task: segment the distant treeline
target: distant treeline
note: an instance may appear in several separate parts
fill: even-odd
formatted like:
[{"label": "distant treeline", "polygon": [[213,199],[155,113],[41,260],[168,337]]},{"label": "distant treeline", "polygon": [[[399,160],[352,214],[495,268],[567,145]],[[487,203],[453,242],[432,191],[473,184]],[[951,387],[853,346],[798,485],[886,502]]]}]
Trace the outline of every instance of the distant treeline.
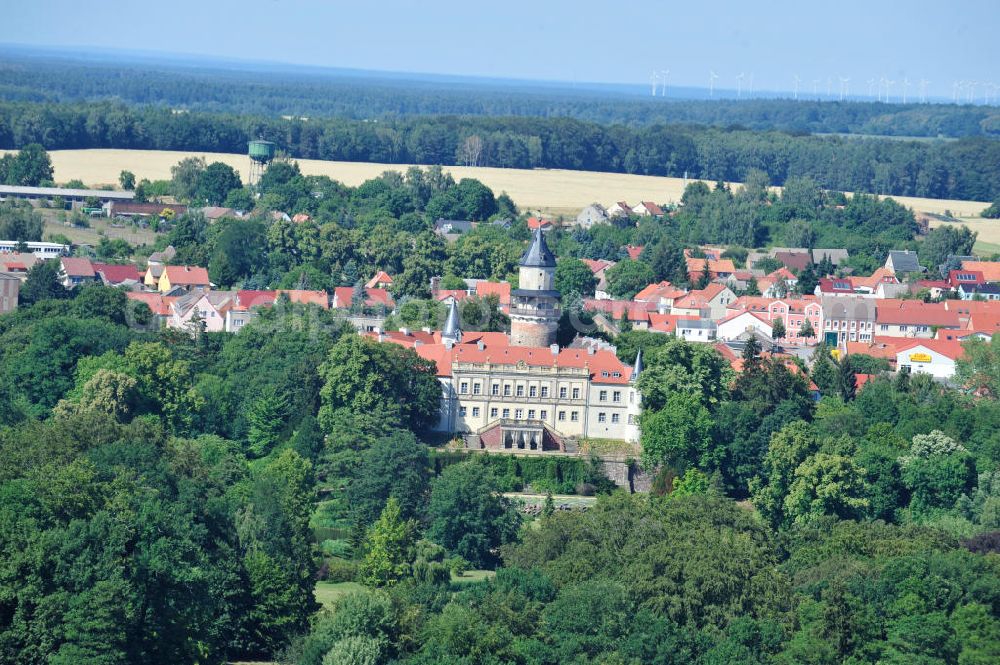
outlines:
[{"label": "distant treeline", "polygon": [[260,69],[208,68],[159,63],[121,65],[117,62],[76,62],[59,58],[27,57],[15,53],[4,54],[0,74],[0,100],[59,103],[110,100],[199,111],[275,116],[339,117],[357,119],[381,119],[419,115],[460,115],[536,117],[567,117],[603,124],[623,124],[631,127],[678,123],[804,133],[878,135],[902,137],[941,137],[1000,136],[1000,109],[991,106],[896,104],[807,100],[775,99],[733,100],[682,100],[638,97],[609,89],[579,88],[480,81],[461,82],[408,80],[370,73],[356,75],[303,68],[292,72]]},{"label": "distant treeline", "polygon": [[37,141],[48,149],[106,148],[244,152],[248,139],[261,137],[272,140],[292,157],[367,162],[455,165],[463,164],[521,168],[557,168],[741,181],[752,168],[765,171],[775,186],[794,176],[810,176],[824,188],[885,194],[994,201],[1000,194],[1000,141],[982,137],[948,141],[914,141],[810,136],[686,125],[656,125],[645,127],[607,126],[566,118],[420,116],[374,121],[333,118],[291,119],[222,113],[178,112],[159,107],[133,107],[111,102],[63,104],[0,102],[0,148],[17,148]]}]

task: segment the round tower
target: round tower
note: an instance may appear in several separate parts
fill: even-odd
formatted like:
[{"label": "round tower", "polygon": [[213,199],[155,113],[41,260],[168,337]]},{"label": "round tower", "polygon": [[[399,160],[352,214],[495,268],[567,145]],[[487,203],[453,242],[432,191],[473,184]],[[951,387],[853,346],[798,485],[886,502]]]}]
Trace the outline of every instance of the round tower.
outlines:
[{"label": "round tower", "polygon": [[535,232],[531,245],[522,257],[519,266],[519,288],[511,292],[510,316],[511,320],[511,344],[515,346],[546,347],[555,343],[560,311],[560,294],[554,287],[555,257],[547,245],[542,231],[539,227]]}]

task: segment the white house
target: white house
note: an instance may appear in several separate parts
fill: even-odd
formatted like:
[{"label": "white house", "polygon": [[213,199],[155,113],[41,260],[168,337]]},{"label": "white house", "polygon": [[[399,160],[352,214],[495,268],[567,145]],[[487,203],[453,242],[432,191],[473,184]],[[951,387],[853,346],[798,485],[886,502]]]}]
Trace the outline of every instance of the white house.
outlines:
[{"label": "white house", "polygon": [[717,338],[724,341],[736,340],[746,332],[755,331],[771,340],[773,331],[771,323],[756,313],[747,311],[743,311],[732,315],[719,322],[717,326]]},{"label": "white house", "polygon": [[910,373],[925,373],[939,379],[949,379],[954,376],[956,360],[962,355],[963,351],[960,340],[947,340],[925,339],[896,348],[896,364],[897,370],[909,369]]},{"label": "white house", "polygon": [[607,208],[607,213],[609,217],[625,216],[626,217],[632,214],[632,208],[626,201],[618,201]]},{"label": "white house", "polygon": [[716,323],[710,320],[691,318],[679,318],[676,325],[675,335],[689,342],[715,342],[717,331]]},{"label": "white house", "polygon": [[593,203],[582,210],[576,217],[576,224],[583,228],[588,228],[598,223],[607,222],[609,218],[608,211],[601,205],[597,203]]}]

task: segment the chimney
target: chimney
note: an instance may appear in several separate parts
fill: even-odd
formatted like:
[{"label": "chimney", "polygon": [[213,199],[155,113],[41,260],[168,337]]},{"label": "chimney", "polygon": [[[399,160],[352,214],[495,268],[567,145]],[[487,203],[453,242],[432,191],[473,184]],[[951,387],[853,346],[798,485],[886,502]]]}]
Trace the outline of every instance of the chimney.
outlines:
[{"label": "chimney", "polygon": [[405,336],[409,336],[410,335],[410,331],[407,327],[403,327],[399,329],[400,333]]},{"label": "chimney", "polygon": [[559,353],[559,348],[558,344],[553,344],[549,347],[552,354],[552,355],[557,356]]},{"label": "chimney", "polygon": [[436,296],[436,295],[440,288],[440,284],[441,278],[440,276],[435,276],[430,278],[430,288],[432,295]]},{"label": "chimney", "polygon": [[443,340],[444,346],[445,344],[446,349],[450,350],[453,348],[454,344],[454,340],[451,338],[444,338]]},{"label": "chimney", "polygon": [[596,349],[592,346],[588,346],[587,349],[587,354],[590,355],[595,355],[596,351]]},{"label": "chimney", "polygon": [[480,340],[477,341],[477,349],[481,351],[485,349],[485,345],[481,338]]},{"label": "chimney", "polygon": [[422,330],[425,333],[430,334],[432,333],[432,329],[429,327],[423,327]]}]

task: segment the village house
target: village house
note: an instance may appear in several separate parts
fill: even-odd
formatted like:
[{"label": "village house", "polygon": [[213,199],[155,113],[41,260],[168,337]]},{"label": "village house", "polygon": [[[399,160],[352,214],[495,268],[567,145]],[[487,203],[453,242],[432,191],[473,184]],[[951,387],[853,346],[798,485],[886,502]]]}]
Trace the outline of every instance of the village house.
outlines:
[{"label": "village house", "polygon": [[670,314],[676,314],[702,317],[714,321],[722,320],[727,314],[726,309],[729,304],[736,300],[736,295],[729,287],[718,283],[712,283],[703,289],[691,291],[685,295],[675,299],[670,309]]},{"label": "village house", "polygon": [[958,312],[949,311],[943,303],[925,303],[913,300],[882,299],[876,301],[876,334],[881,337],[926,338],[933,338],[938,329],[959,329],[961,324]]},{"label": "village house", "polygon": [[609,217],[629,217],[632,213],[632,207],[626,201],[618,201],[607,208],[607,213]]},{"label": "village house", "polygon": [[98,279],[93,266],[90,260],[85,258],[64,257],[60,259],[60,269],[58,274],[58,278],[61,284],[66,288],[73,288],[85,284],[94,282]]},{"label": "village house", "polygon": [[[741,296],[727,306],[727,316],[743,311],[752,312],[773,326],[775,320],[780,319],[785,329],[783,344],[791,346],[804,346],[816,344],[822,331],[823,315],[822,305],[816,296],[799,296],[777,299],[773,299],[760,296]],[[813,331],[813,335],[802,335],[804,327],[807,333],[810,327]]]},{"label": "village house", "polygon": [[689,281],[694,284],[698,283],[707,267],[708,272],[708,276],[711,281],[720,280],[724,280],[731,276],[736,270],[734,265],[731,259],[717,259],[686,257],[686,268]]},{"label": "village house", "polygon": [[837,249],[829,248],[831,249],[813,249],[811,252],[811,257],[814,264],[818,264],[822,262],[824,258],[828,258],[834,267],[838,267],[846,263],[849,258],[849,251],[841,248]]},{"label": "village house", "polygon": [[830,346],[842,346],[848,342],[866,342],[873,339],[876,316],[875,302],[871,299],[861,296],[832,296],[824,295],[820,299],[823,315],[823,339]]},{"label": "village house", "polygon": [[964,351],[961,342],[956,340],[948,340],[926,339],[927,340],[912,341],[896,347],[895,352],[895,363],[897,371],[909,371],[913,373],[924,373],[943,380],[951,379],[955,373],[956,360],[961,357]]},{"label": "village house", "polygon": [[664,216],[664,212],[660,206],[650,201],[642,201],[631,209],[633,214],[639,216],[650,216],[659,218]]},{"label": "village house", "polygon": [[114,264],[92,263],[93,270],[105,286],[133,286],[142,283],[143,278],[134,264]]},{"label": "village house", "polygon": [[974,261],[966,260],[961,262],[961,269],[968,271],[976,271],[981,273],[985,281],[989,283],[1000,283],[1000,262],[992,261]]},{"label": "village house", "polygon": [[690,342],[706,343],[715,341],[717,334],[717,326],[714,321],[705,319],[682,316],[676,320],[675,336]]},{"label": "village house", "polygon": [[763,296],[769,298],[783,298],[794,290],[798,282],[798,278],[786,268],[782,267],[757,280],[758,288]]},{"label": "village house", "polygon": [[393,284],[393,278],[384,271],[380,270],[365,284],[365,288],[376,288],[386,290],[391,288]]},{"label": "village house", "polygon": [[207,290],[211,287],[207,270],[201,267],[193,266],[179,266],[169,265],[164,266],[157,283],[157,289],[162,293],[167,293],[176,288],[180,288],[189,291],[193,289]]},{"label": "village house", "polygon": [[600,299],[610,299],[611,297],[607,290],[608,284],[606,276],[606,272],[616,264],[616,262],[603,259],[594,260],[590,259],[581,259],[590,269],[597,280],[595,288],[595,298]]},{"label": "village house", "polygon": [[605,223],[609,220],[609,215],[607,210],[601,204],[594,203],[584,208],[576,217],[576,225],[582,228],[587,229],[591,228],[594,224]]},{"label": "village house", "polygon": [[658,311],[665,312],[669,311],[672,307],[676,299],[683,297],[687,292],[672,285],[671,282],[665,280],[661,282],[648,285],[636,294],[633,299],[635,302],[644,303],[651,303],[655,305]]},{"label": "village house", "polygon": [[720,321],[717,326],[717,339],[727,341],[745,339],[748,333],[756,333],[770,340],[773,339],[772,323],[753,311],[743,311],[734,313]]},{"label": "village house", "polygon": [[884,267],[895,276],[904,276],[908,274],[920,273],[924,272],[924,268],[919,264],[917,252],[908,250],[902,251],[894,250],[889,252]]}]

